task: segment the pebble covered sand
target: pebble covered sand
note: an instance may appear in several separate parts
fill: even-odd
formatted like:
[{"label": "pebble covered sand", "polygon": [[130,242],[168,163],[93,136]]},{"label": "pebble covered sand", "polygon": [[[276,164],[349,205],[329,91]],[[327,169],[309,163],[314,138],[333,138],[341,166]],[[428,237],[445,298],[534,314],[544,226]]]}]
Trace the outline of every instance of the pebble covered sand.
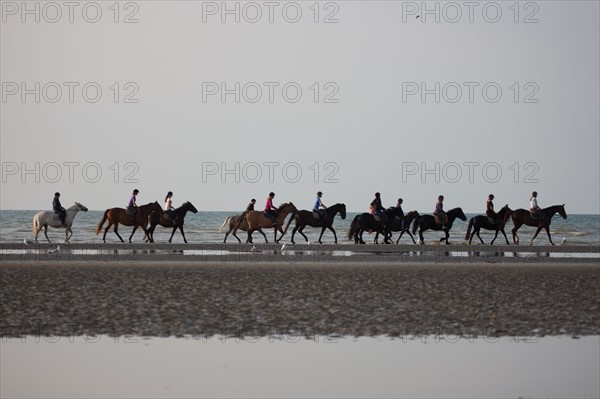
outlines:
[{"label": "pebble covered sand", "polygon": [[1,335],[11,337],[26,335],[65,335],[208,336],[219,335],[243,337],[274,335],[394,336],[405,337],[435,334],[496,337],[501,336],[600,335],[600,266],[593,264],[509,265],[487,264],[358,264],[248,263],[230,264],[181,262],[177,263],[151,262],[107,263],[98,262],[38,263],[3,262],[0,266],[0,297]]}]

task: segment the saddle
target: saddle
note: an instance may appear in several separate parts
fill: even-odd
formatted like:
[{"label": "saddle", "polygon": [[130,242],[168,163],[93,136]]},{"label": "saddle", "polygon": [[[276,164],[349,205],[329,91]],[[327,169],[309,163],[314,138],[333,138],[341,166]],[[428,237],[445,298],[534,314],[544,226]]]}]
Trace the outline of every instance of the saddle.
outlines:
[{"label": "saddle", "polygon": [[323,215],[319,212],[315,210],[313,210],[312,213],[314,218],[318,220],[321,220],[323,217]]},{"label": "saddle", "polygon": [[441,217],[440,219],[440,215],[436,214],[433,214],[436,224],[442,225],[446,223],[447,217],[442,218],[444,219],[443,222]]},{"label": "saddle", "polygon": [[126,210],[127,217],[128,215],[130,219],[135,220],[138,210],[136,207],[127,207]]}]

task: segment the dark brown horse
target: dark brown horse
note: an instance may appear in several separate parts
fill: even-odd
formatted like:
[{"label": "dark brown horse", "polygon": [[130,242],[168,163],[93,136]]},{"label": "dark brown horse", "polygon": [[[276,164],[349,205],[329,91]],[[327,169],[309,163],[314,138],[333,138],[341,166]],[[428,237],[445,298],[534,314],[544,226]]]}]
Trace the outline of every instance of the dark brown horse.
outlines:
[{"label": "dark brown horse", "polygon": [[352,222],[348,234],[348,239],[350,240],[354,239],[355,244],[365,244],[363,237],[363,233],[366,231],[370,233],[375,232],[377,233],[373,243],[378,244],[377,238],[380,233],[384,235],[384,243],[388,244],[392,235],[390,230],[390,226],[394,218],[399,215],[399,208],[391,207],[384,210],[387,221],[384,229],[384,224],[382,220],[377,220],[373,214],[367,213],[363,213],[356,216],[355,217]]},{"label": "dark brown horse", "polygon": [[324,209],[324,217],[321,219],[316,219],[313,214],[313,211],[303,210],[298,211],[295,217],[296,224],[292,232],[291,242],[294,243],[294,233],[299,232],[305,239],[308,243],[308,239],[302,230],[307,226],[321,228],[321,232],[318,241],[321,245],[322,243],[321,239],[326,229],[329,229],[334,235],[334,240],[337,245],[337,237],[336,232],[332,227],[335,216],[339,213],[342,219],[346,219],[346,204],[338,203],[330,207]]},{"label": "dark brown horse", "polygon": [[538,227],[530,242],[532,246],[533,241],[542,229],[545,229],[548,236],[549,241],[551,245],[555,245],[551,239],[549,228],[553,216],[558,212],[563,219],[567,219],[567,215],[563,205],[556,205],[546,208],[545,208],[538,212],[538,219],[533,219],[529,210],[522,209],[518,209],[513,212],[511,216],[514,226],[512,230],[514,244],[519,244],[519,238],[516,231],[524,224],[528,226]]},{"label": "dark brown horse", "polygon": [[162,210],[158,202],[153,202],[139,207],[135,219],[131,219],[129,215],[127,214],[126,209],[120,208],[111,208],[106,210],[96,230],[96,235],[98,235],[105,221],[108,219],[108,225],[104,231],[103,242],[107,242],[105,240],[107,232],[114,223],[114,232],[123,243],[124,241],[118,232],[118,225],[120,223],[126,226],[134,226],[133,230],[129,238],[130,243],[133,236],[138,227],[142,227],[145,234],[144,239],[145,241],[148,235],[147,233],[148,217],[153,211],[162,212]]},{"label": "dark brown horse", "polygon": [[497,232],[502,232],[508,246],[509,243],[504,230],[505,225],[513,211],[506,205],[497,213],[500,223],[493,221],[493,223],[487,215],[478,215],[470,219],[465,239],[469,241],[469,246],[472,242],[472,240],[475,234],[483,245],[484,243],[479,233],[481,228],[488,230],[495,230],[495,235],[490,244],[492,246],[499,233]]},{"label": "dark brown horse", "polygon": [[199,211],[188,201],[174,210],[176,216],[176,220],[175,224],[171,218],[167,219],[165,217],[166,212],[152,212],[149,217],[149,222],[150,226],[148,229],[148,237],[150,242],[154,242],[153,233],[157,225],[160,225],[164,227],[173,227],[172,233],[169,239],[169,243],[171,243],[175,232],[179,227],[179,229],[186,244],[187,242],[183,229],[184,221],[187,212],[197,213]]},{"label": "dark brown horse", "polygon": [[[402,217],[397,218],[393,217],[391,219],[389,228],[391,232],[400,232],[399,236],[396,242],[397,245],[402,237],[406,232],[412,240],[415,245],[416,243],[414,237],[410,231],[410,226],[415,218],[419,217],[419,213],[415,210],[408,212],[408,213]],[[375,236],[374,241],[376,243],[378,238],[379,232],[377,232]],[[391,207],[387,210],[392,209]]]},{"label": "dark brown horse", "polygon": [[[247,243],[252,243],[252,233],[255,231],[259,231],[265,239],[265,242],[268,242],[267,238],[261,228],[274,228],[274,238],[275,242],[279,242],[286,232],[294,216],[298,211],[292,202],[282,204],[278,209],[274,226],[271,217],[267,216],[261,211],[245,211],[240,217],[232,232],[233,236],[239,239],[236,234],[237,230],[240,229],[243,219],[245,219],[248,225],[247,235],[248,233]],[[292,215],[287,224],[285,230],[281,229],[285,221],[290,212]],[[277,238],[277,231],[281,232],[281,237]]]},{"label": "dark brown horse", "polygon": [[419,233],[419,243],[424,244],[423,232],[429,229],[438,231],[442,230],[445,234],[445,237],[440,238],[440,241],[445,241],[448,245],[449,232],[452,227],[453,223],[457,218],[466,221],[466,217],[461,208],[454,208],[446,213],[448,220],[446,226],[444,227],[439,223],[437,223],[433,215],[422,215],[414,220],[412,232],[415,235],[418,229]]},{"label": "dark brown horse", "polygon": [[[238,215],[234,215],[228,216],[220,227],[219,232],[221,232],[226,225],[228,229],[225,235],[223,243],[226,243],[227,237],[233,230],[237,224],[238,220],[243,214]],[[246,218],[242,218],[242,222],[238,228],[238,230],[247,231],[248,229],[248,225],[245,219]],[[241,240],[236,236],[235,237],[241,244]]]}]

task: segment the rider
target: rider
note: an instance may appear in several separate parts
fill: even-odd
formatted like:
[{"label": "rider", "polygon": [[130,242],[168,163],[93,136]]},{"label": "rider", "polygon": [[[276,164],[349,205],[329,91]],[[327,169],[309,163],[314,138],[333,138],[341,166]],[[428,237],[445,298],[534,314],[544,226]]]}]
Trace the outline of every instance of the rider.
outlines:
[{"label": "rider", "polygon": [[276,224],[276,220],[277,212],[278,208],[273,205],[273,199],[276,195],[272,192],[270,192],[265,205],[264,213],[272,219],[273,226],[274,225]]},{"label": "rider", "polygon": [[165,214],[169,216],[174,226],[176,224],[177,218],[177,214],[175,211],[175,209],[172,204],[172,200],[173,192],[169,191],[166,196],[164,202],[164,208]]},{"label": "rider", "polygon": [[140,191],[138,189],[134,189],[131,197],[128,203],[127,208],[127,213],[132,220],[135,220],[136,217],[138,212],[138,207],[136,201],[137,195]]},{"label": "rider", "polygon": [[54,196],[53,202],[52,204],[54,213],[58,214],[58,215],[63,226],[67,227],[66,226],[65,217],[66,219],[66,210],[61,204],[59,198],[61,193],[57,192],[56,192]]},{"label": "rider", "polygon": [[541,210],[543,209],[538,206],[537,197],[538,193],[535,191],[533,191],[530,198],[530,209],[531,217],[534,219],[538,219],[541,221],[542,217]]},{"label": "rider", "polygon": [[256,199],[252,198],[246,209],[246,211],[254,211],[254,206],[256,202]]},{"label": "rider", "polygon": [[379,192],[377,192],[376,191],[374,200],[371,202],[370,206],[372,210],[373,215],[375,216],[379,216],[384,229],[386,226],[386,219],[385,208],[383,208],[382,203]]},{"label": "rider", "polygon": [[447,220],[447,216],[445,212],[443,210],[443,206],[444,196],[439,194],[438,199],[438,200],[435,206],[435,211],[434,209],[433,215],[438,217],[443,228],[447,227],[446,226]]},{"label": "rider", "polygon": [[403,199],[402,198],[398,198],[396,206],[396,214],[393,221],[395,224],[400,225],[403,229],[404,227],[404,214],[402,208]]},{"label": "rider", "polygon": [[323,203],[321,199],[322,195],[322,191],[318,191],[317,193],[317,197],[314,204],[313,209],[313,214],[315,218],[321,220],[325,218],[325,211],[323,211],[327,208]]},{"label": "rider", "polygon": [[486,214],[492,224],[500,225],[501,221],[498,215],[495,211],[493,202],[494,198],[495,198],[493,194],[489,194],[488,198],[486,202]]}]

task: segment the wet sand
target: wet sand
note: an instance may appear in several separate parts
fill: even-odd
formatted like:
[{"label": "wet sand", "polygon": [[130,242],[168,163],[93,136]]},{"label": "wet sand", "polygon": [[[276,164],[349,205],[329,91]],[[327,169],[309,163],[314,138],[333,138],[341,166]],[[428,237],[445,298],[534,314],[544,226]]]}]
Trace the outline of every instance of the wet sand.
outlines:
[{"label": "wet sand", "polygon": [[0,304],[2,336],[45,335],[73,336],[102,334],[120,336],[260,336],[288,334],[310,337],[315,335],[342,336],[419,336],[435,334],[489,337],[564,335],[600,335],[600,266],[596,264],[555,263],[535,265],[474,263],[465,264],[379,263],[375,264],[334,262],[325,264],[277,262],[262,263],[184,262],[174,260],[169,262],[1,262],[0,267]]}]

